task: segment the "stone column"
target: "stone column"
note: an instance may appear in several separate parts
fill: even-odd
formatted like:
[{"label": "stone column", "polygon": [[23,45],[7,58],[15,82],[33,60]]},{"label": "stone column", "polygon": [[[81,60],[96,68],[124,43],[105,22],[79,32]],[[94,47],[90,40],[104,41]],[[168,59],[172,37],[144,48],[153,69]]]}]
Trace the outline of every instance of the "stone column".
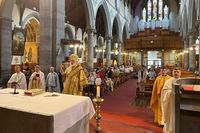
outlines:
[{"label": "stone column", "polygon": [[106,66],[109,67],[111,66],[111,37],[107,37],[105,38],[106,40]]},{"label": "stone column", "polygon": [[64,29],[65,29],[64,25],[65,21],[65,0],[40,0],[40,37],[39,56],[39,66],[40,64],[42,70],[46,73],[49,71],[49,67],[52,66],[54,66],[58,71],[60,63],[64,60],[64,56],[63,51],[64,49],[65,48],[60,46],[60,39],[63,38],[64,38],[65,34]]},{"label": "stone column", "polygon": [[[197,19],[199,25],[198,32],[199,30],[198,36],[200,37],[200,14],[199,16],[200,13],[198,12],[198,21]],[[199,76],[200,74],[200,38],[197,38],[199,39],[199,45],[198,43],[199,47],[199,67],[198,65],[199,69]],[[198,5],[198,9],[199,12],[200,11],[200,5]],[[198,4],[200,4],[200,0],[198,0]]]},{"label": "stone column", "polygon": [[144,52],[145,51],[141,50],[141,65],[144,65]]},{"label": "stone column", "polygon": [[164,52],[166,51],[162,50],[162,57],[160,58],[162,58],[161,62],[161,66],[164,67]]},{"label": "stone column", "polygon": [[118,42],[118,53],[119,51],[118,56],[118,61],[117,61],[119,66],[120,64],[121,66],[121,48],[122,42]]},{"label": "stone column", "polygon": [[94,60],[93,62],[94,58],[93,60],[94,56],[94,29],[89,29],[87,30],[88,38],[88,42],[86,52],[86,64],[89,71],[91,71],[94,67]]},{"label": "stone column", "polygon": [[188,49],[189,45],[188,40],[186,37],[184,40],[184,69],[187,70],[188,70],[189,66],[189,52],[188,54],[189,50]]},{"label": "stone column", "polygon": [[64,51],[65,57],[69,57],[70,56],[69,53],[69,49],[70,51],[69,45],[65,45],[64,47]]},{"label": "stone column", "polygon": [[1,84],[4,79],[8,79],[11,74],[11,63],[12,53],[11,49],[12,41],[12,20],[8,18],[2,17],[0,17],[0,82]]},{"label": "stone column", "polygon": [[192,45],[195,44],[195,39],[196,39],[194,34],[192,33],[190,33],[189,38],[189,48],[190,46],[189,55],[189,71],[195,72],[196,66],[196,59],[195,46]]}]

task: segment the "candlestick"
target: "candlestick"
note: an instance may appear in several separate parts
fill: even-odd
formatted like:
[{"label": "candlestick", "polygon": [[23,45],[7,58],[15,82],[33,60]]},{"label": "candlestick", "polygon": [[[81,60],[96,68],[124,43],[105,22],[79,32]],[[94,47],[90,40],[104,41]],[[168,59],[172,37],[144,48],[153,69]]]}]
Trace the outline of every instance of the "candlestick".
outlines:
[{"label": "candlestick", "polygon": [[97,90],[96,97],[99,98],[100,96],[100,88],[101,87],[97,86]]},{"label": "candlestick", "polygon": [[100,133],[101,132],[100,123],[101,116],[100,113],[100,109],[101,105],[104,100],[105,99],[98,98],[94,98],[93,101],[96,105],[96,114],[94,118],[96,119],[96,128],[95,129],[96,133]]}]

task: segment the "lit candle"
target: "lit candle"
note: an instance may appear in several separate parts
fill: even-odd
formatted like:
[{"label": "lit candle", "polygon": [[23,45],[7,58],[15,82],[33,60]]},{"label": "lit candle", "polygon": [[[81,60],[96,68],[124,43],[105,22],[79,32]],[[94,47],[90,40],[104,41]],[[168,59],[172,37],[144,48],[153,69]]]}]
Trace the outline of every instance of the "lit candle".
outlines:
[{"label": "lit candle", "polygon": [[100,96],[100,88],[101,87],[97,86],[97,90],[96,97],[99,98]]}]

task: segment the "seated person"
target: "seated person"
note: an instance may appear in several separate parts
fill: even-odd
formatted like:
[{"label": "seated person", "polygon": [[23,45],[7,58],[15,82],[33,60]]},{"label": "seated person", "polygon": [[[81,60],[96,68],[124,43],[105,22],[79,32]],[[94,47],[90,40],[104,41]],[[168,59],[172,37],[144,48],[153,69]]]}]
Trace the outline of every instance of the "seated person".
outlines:
[{"label": "seated person", "polygon": [[156,76],[156,74],[153,68],[151,68],[148,74],[149,80],[155,80]]},{"label": "seated person", "polygon": [[101,86],[101,83],[102,81],[99,74],[97,74],[97,76],[95,80],[95,85],[97,86]]},{"label": "seated person", "polygon": [[20,71],[20,66],[15,66],[15,72],[11,77],[8,82],[7,85],[8,88],[16,87],[18,89],[25,89],[26,90],[27,89],[26,78],[24,74]]}]

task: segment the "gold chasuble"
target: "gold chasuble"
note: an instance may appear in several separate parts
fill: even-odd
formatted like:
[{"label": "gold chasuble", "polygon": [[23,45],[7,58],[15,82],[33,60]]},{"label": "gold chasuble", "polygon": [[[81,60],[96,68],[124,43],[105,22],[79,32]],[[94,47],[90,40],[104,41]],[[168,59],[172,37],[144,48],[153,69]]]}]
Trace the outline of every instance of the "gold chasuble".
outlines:
[{"label": "gold chasuble", "polygon": [[161,92],[165,82],[167,82],[165,81],[169,79],[172,77],[168,75],[166,76],[165,77],[160,75],[160,76],[157,77],[154,83],[152,95],[151,100],[150,107],[155,113],[155,118],[154,122],[160,125],[162,125],[162,117],[161,102]]},{"label": "gold chasuble", "polygon": [[87,77],[86,77],[83,69],[81,65],[79,64],[78,64],[74,66],[69,66],[66,70],[64,76],[66,76],[66,79],[64,85],[65,83],[64,88],[65,89],[61,92],[64,94],[79,95],[80,95],[80,87],[84,87],[88,85]]}]

